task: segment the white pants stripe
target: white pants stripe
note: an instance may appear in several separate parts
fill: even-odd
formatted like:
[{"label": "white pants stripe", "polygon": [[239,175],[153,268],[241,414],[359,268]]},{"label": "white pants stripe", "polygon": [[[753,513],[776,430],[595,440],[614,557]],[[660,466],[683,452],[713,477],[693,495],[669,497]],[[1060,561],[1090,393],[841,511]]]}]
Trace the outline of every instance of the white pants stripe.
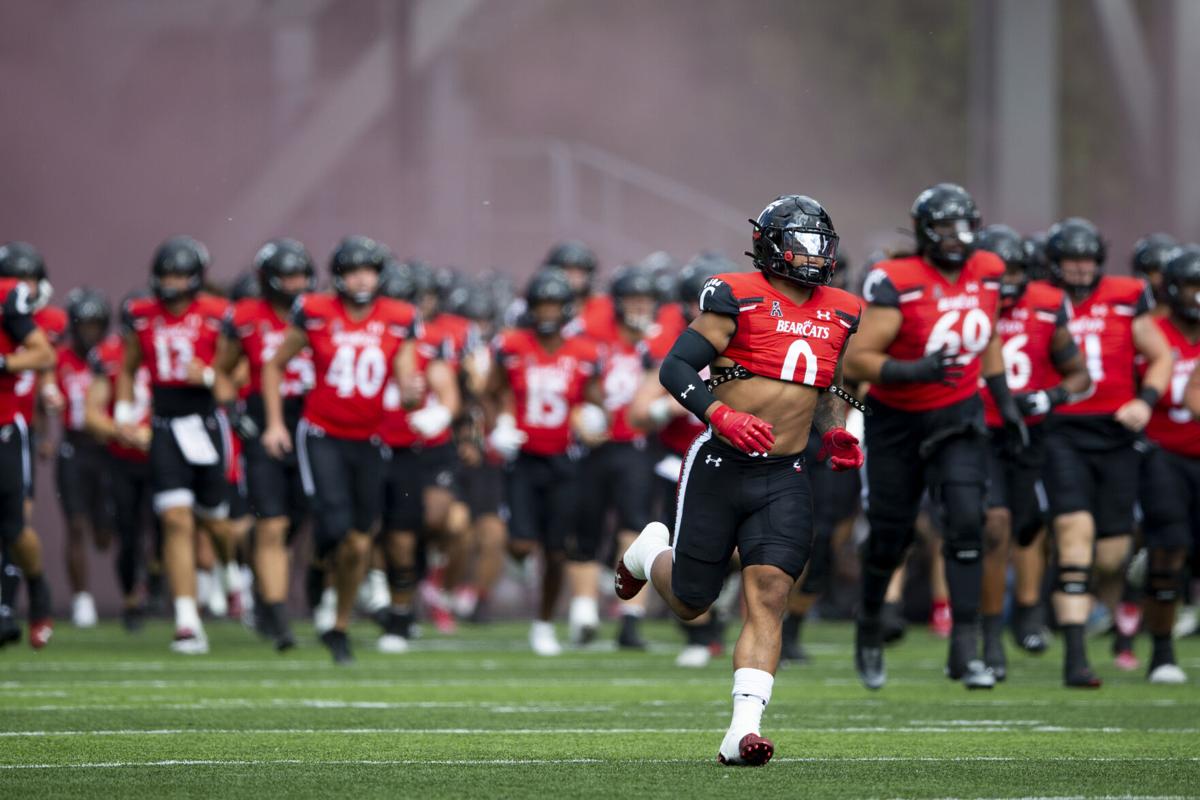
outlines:
[{"label": "white pants stripe", "polygon": [[713,434],[711,426],[698,436],[689,447],[684,460],[679,480],[674,535],[672,541],[672,558],[681,536],[684,507],[688,478],[701,447],[711,439]]}]

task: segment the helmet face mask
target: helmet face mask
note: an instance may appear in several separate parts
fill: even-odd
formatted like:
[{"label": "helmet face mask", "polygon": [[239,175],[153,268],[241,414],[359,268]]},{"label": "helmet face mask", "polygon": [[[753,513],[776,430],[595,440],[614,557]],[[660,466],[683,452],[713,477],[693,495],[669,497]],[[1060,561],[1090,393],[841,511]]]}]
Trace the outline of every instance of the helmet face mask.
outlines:
[{"label": "helmet face mask", "polygon": [[751,220],[753,251],[747,252],[758,269],[797,285],[808,288],[827,285],[831,282],[836,265],[839,239],[829,215],[817,201],[802,195],[791,195],[778,198],[761,212],[756,220]]},{"label": "helmet face mask", "polygon": [[[296,240],[284,238],[270,240],[261,247],[256,256],[254,265],[263,296],[271,303],[289,307],[299,295],[316,289],[315,265],[305,246]],[[303,276],[305,280],[301,288],[293,289],[297,282],[293,276]]]},{"label": "helmet face mask", "polygon": [[[172,303],[192,299],[203,287],[204,276],[210,260],[208,252],[202,243],[190,237],[180,236],[166,240],[158,249],[153,260],[150,281],[152,292],[161,302]],[[173,280],[168,276],[184,276],[186,281]]]},{"label": "helmet face mask", "polygon": [[952,272],[960,270],[970,258],[976,247],[976,232],[980,222],[980,215],[971,195],[960,186],[950,183],[940,183],[920,193],[914,202],[911,213],[919,254],[939,269]]},{"label": "helmet face mask", "polygon": [[535,275],[528,286],[526,294],[526,321],[538,336],[552,336],[560,333],[574,315],[574,292],[567,278],[560,269],[544,269]]},{"label": "helmet face mask", "polygon": [[1024,238],[1009,226],[996,224],[988,226],[980,230],[975,238],[976,249],[993,253],[1004,262],[1005,271],[998,289],[1002,307],[1010,308],[1020,300],[1030,280],[1028,272],[1027,257]]},{"label": "helmet face mask", "polygon": [[619,322],[626,327],[638,333],[645,333],[656,322],[659,303],[659,288],[654,274],[644,267],[634,266],[624,268],[614,277],[610,289],[615,314]]},{"label": "helmet face mask", "polygon": [[1190,245],[1177,249],[1163,271],[1163,280],[1164,292],[1173,314],[1192,323],[1200,323],[1200,246]]},{"label": "helmet face mask", "polygon": [[366,306],[373,302],[380,291],[383,268],[388,255],[387,250],[375,241],[365,236],[350,236],[342,240],[333,253],[330,266],[333,287],[343,301],[356,306]]},{"label": "helmet face mask", "polygon": [[1090,221],[1080,218],[1069,218],[1053,225],[1047,235],[1045,250],[1051,273],[1058,284],[1078,299],[1088,296],[1099,283],[1103,275],[1103,266],[1106,254],[1106,248],[1097,228]]},{"label": "helmet face mask", "polygon": [[107,300],[103,294],[96,290],[84,287],[71,290],[67,297],[67,307],[68,323],[71,339],[77,353],[86,353],[101,342],[108,331],[111,317],[111,311]]}]

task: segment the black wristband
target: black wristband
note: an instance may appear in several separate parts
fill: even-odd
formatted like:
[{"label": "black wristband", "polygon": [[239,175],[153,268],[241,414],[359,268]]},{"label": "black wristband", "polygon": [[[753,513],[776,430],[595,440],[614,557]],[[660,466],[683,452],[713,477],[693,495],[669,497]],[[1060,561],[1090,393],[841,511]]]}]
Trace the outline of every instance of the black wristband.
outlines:
[{"label": "black wristband", "polygon": [[1070,399],[1070,394],[1061,384],[1050,389],[1046,390],[1046,394],[1052,408],[1066,403]]},{"label": "black wristband", "polygon": [[1156,406],[1161,396],[1161,392],[1150,386],[1143,386],[1139,392],[1138,398],[1144,401],[1152,408]]},{"label": "black wristband", "polygon": [[659,373],[660,382],[680,404],[702,421],[706,421],[705,411],[717,400],[698,373],[718,356],[716,348],[701,334],[689,327],[680,335],[663,361]]}]

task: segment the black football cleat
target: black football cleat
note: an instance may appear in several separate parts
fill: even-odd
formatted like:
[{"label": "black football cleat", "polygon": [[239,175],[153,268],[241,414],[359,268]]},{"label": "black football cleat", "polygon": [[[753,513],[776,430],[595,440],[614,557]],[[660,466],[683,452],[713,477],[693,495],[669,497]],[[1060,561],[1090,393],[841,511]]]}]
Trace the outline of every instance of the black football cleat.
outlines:
[{"label": "black football cleat", "polygon": [[1069,688],[1099,689],[1102,685],[1102,681],[1093,671],[1087,663],[1076,666],[1070,666],[1064,670],[1064,685]]},{"label": "black football cleat", "polygon": [[877,690],[883,687],[886,681],[883,646],[878,636],[871,636],[865,633],[861,622],[856,632],[855,647],[855,666],[859,679],[866,688],[873,690]]},{"label": "black football cleat", "polygon": [[993,675],[996,682],[1002,682],[1006,679],[1007,669],[1006,655],[1003,642],[1003,631],[1000,619],[985,618],[983,626],[984,639],[983,648],[983,660],[986,667]]},{"label": "black football cleat", "polygon": [[351,652],[348,637],[345,632],[334,629],[330,629],[321,635],[320,639],[322,643],[331,653],[334,663],[341,666],[349,665],[355,661]]},{"label": "black football cleat", "polygon": [[805,665],[809,663],[809,658],[803,645],[796,641],[792,641],[783,643],[781,651],[781,662],[794,665]]},{"label": "black football cleat", "polygon": [[641,637],[639,619],[633,616],[625,615],[622,619],[617,641],[618,647],[625,650],[647,650],[647,642]]},{"label": "black football cleat", "polygon": [[1028,607],[1016,606],[1013,622],[1013,636],[1018,646],[1025,651],[1034,654],[1040,654],[1046,651],[1049,645],[1046,635],[1046,629],[1042,619],[1042,611],[1041,606]]},{"label": "black football cleat", "polygon": [[882,640],[884,644],[893,644],[903,639],[906,631],[907,622],[903,615],[901,605],[897,603],[885,603],[882,608],[880,619],[882,631]]},{"label": "black football cleat", "polygon": [[20,641],[22,634],[20,624],[15,620],[11,614],[0,614],[0,647],[10,644],[15,644]]}]

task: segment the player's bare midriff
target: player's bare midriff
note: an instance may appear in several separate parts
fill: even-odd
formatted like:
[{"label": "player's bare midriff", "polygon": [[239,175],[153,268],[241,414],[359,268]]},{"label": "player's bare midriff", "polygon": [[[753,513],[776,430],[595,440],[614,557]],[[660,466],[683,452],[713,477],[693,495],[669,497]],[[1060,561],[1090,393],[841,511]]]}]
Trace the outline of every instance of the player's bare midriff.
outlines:
[{"label": "player's bare midriff", "polygon": [[[807,445],[814,412],[820,393],[816,388],[804,384],[782,381],[759,376],[746,379],[730,381],[717,387],[714,392],[715,397],[735,410],[750,413],[772,424],[775,443],[769,455],[793,455],[804,451]],[[727,358],[719,357],[712,362],[714,367],[731,367],[735,363]]]}]

